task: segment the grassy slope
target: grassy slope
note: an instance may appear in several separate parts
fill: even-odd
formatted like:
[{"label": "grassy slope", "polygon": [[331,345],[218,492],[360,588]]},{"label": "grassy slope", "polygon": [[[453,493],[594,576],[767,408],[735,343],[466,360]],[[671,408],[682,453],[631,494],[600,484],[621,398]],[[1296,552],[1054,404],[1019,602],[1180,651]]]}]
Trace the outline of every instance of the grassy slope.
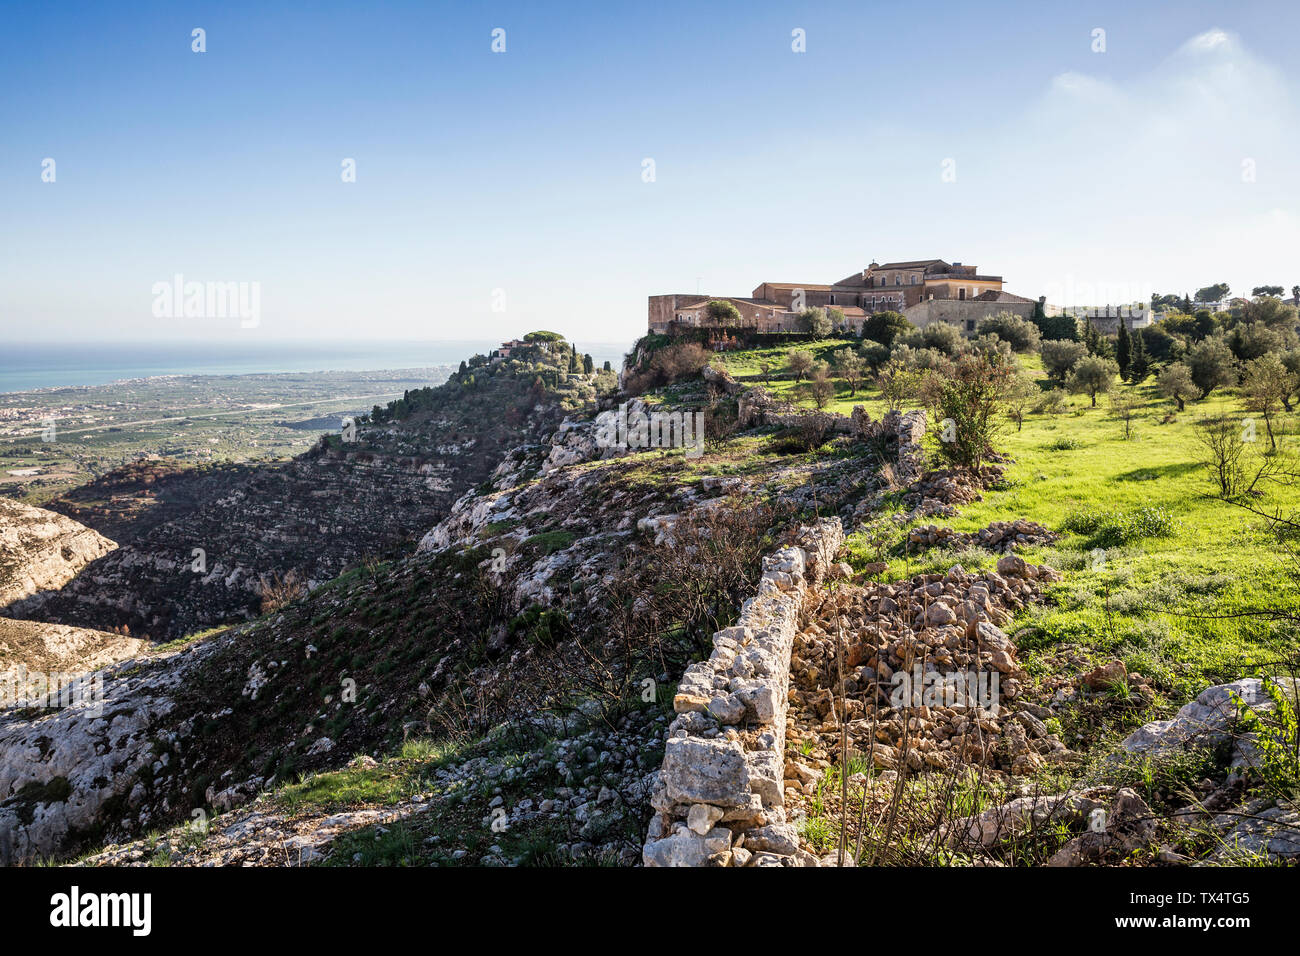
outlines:
[{"label": "grassy slope", "polygon": [[[1043,659],[1066,642],[1098,661],[1119,655],[1133,668],[1154,677],[1171,700],[1182,701],[1209,683],[1239,676],[1248,665],[1296,652],[1296,639],[1272,623],[1254,617],[1208,620],[1190,616],[1269,608],[1300,608],[1294,573],[1260,518],[1208,495],[1212,489],[1200,464],[1193,423],[1212,413],[1246,417],[1239,395],[1220,391],[1164,423],[1175,405],[1159,396],[1150,380],[1141,387],[1120,386],[1142,401],[1130,440],[1124,440],[1122,423],[1112,416],[1103,396],[1092,409],[1086,396],[1071,396],[1069,411],[1059,416],[1029,415],[1019,433],[1008,423],[998,446],[1015,461],[1006,467],[1006,484],[944,523],[960,531],[977,530],[992,521],[1026,517],[1058,530],[1073,511],[1128,511],[1148,505],[1168,509],[1178,522],[1172,536],[1144,539],[1097,554],[1086,536],[1065,533],[1054,548],[1037,548],[1026,555],[1063,569],[1066,580],[1051,592],[1049,605],[1035,609],[1016,623],[1034,626],[1020,641],[1030,673],[1045,673]],[[724,355],[725,365],[740,379],[759,382],[758,364],[764,357],[783,370],[785,348]],[[859,390],[859,400],[850,399],[845,384],[837,382],[837,398],[828,409],[845,413],[862,403],[874,417],[884,412],[877,390]],[[1274,486],[1253,505],[1267,511],[1300,509],[1300,491]],[[953,555],[891,559],[890,577],[948,565]],[[814,404],[788,378],[773,379],[773,391],[810,408]],[[992,557],[967,552],[955,557],[967,566],[992,563]],[[1286,415],[1281,442],[1295,444],[1296,418]],[[850,537],[850,551],[861,561],[870,560],[860,535]],[[1020,359],[1048,387],[1037,356]],[[847,343],[834,341],[814,349],[825,354]]]}]

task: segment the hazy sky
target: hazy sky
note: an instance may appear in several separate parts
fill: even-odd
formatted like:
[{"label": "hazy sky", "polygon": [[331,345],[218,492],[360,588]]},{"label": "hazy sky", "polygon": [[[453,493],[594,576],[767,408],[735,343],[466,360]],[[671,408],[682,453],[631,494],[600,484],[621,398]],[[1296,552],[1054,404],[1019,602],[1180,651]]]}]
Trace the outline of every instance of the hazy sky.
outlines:
[{"label": "hazy sky", "polygon": [[[747,295],[760,280],[832,282],[875,260],[945,257],[1006,276],[1009,290],[1066,304],[1099,304],[1226,281],[1239,293],[1259,284],[1300,284],[1300,117],[1297,110],[1300,3],[879,3],[323,3],[294,7],[259,3],[5,4],[0,24],[0,325],[4,338],[42,341],[389,337],[484,338],[548,326],[583,341],[627,341],[644,330],[647,294],[677,291]],[[257,282],[259,319],[156,315],[156,282]],[[206,53],[192,52],[192,29],[206,30]],[[505,29],[505,53],[492,52],[493,29]],[[356,182],[342,182],[343,160],[355,160]],[[793,30],[804,30],[807,52],[792,51]]]}]

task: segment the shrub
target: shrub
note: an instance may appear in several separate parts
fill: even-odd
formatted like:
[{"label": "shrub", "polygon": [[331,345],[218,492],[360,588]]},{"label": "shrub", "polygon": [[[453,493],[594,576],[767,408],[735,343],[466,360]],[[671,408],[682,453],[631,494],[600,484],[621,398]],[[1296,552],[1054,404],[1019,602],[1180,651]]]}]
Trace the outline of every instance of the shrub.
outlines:
[{"label": "shrub", "polygon": [[919,349],[927,348],[936,350],[950,357],[954,357],[967,350],[967,343],[960,329],[955,325],[942,321],[932,322],[923,329],[915,330],[897,338],[896,343]]},{"label": "shrub", "polygon": [[1046,446],[1048,450],[1055,451],[1066,451],[1075,450],[1079,448],[1081,444],[1076,438],[1068,437],[1060,437]]},{"label": "shrub", "polygon": [[1035,413],[1053,416],[1063,413],[1068,407],[1067,393],[1062,388],[1053,388],[1043,394],[1031,410]]},{"label": "shrub", "polygon": [[863,338],[879,343],[886,347],[890,347],[898,337],[912,331],[915,327],[903,316],[897,312],[888,310],[874,313],[865,320],[863,327]]},{"label": "shrub", "polygon": [[1274,707],[1262,714],[1252,708],[1234,691],[1231,697],[1237,708],[1243,734],[1252,735],[1259,758],[1257,765],[1251,768],[1259,777],[1265,792],[1284,801],[1293,802],[1300,796],[1300,727],[1294,702],[1283,689],[1279,681],[1271,677],[1265,677],[1262,687]]},{"label": "shrub", "polygon": [[1002,340],[1010,344],[1011,348],[1017,352],[1030,352],[1038,350],[1041,340],[1041,333],[1035,324],[1011,312],[1002,312],[983,320],[977,325],[977,331],[981,334],[995,334]]},{"label": "shrub", "polygon": [[1176,521],[1167,509],[1157,506],[1144,506],[1131,511],[1113,510],[1086,510],[1076,511],[1067,516],[1062,523],[1062,530],[1087,536],[1091,547],[1118,547],[1144,538],[1157,537],[1166,537],[1173,534],[1176,528]]},{"label": "shrub", "polygon": [[940,439],[938,450],[940,457],[951,464],[977,468],[993,453],[993,441],[999,430],[997,413],[1005,408],[1007,393],[1014,380],[1015,366],[998,360],[995,356],[981,353],[967,353],[954,362],[951,376],[937,383],[935,405],[940,421]]},{"label": "shrub", "polygon": [[808,333],[814,338],[825,338],[832,330],[832,321],[825,310],[821,308],[809,308],[800,313],[799,320],[801,330]]},{"label": "shrub", "polygon": [[643,365],[625,377],[625,386],[629,395],[638,395],[650,389],[698,375],[711,359],[711,353],[698,342],[679,342],[655,351]]},{"label": "shrub", "polygon": [[1041,355],[1044,367],[1049,377],[1062,383],[1075,365],[1088,354],[1086,346],[1078,342],[1067,340],[1053,340],[1042,342]]},{"label": "shrub", "polygon": [[258,591],[261,602],[261,613],[268,614],[279,610],[307,593],[306,584],[295,571],[291,570],[283,575],[273,573],[259,578]]},{"label": "shrub", "polygon": [[829,377],[828,370],[819,367],[814,373],[811,384],[814,401],[819,409],[823,409],[834,396],[834,386]]}]

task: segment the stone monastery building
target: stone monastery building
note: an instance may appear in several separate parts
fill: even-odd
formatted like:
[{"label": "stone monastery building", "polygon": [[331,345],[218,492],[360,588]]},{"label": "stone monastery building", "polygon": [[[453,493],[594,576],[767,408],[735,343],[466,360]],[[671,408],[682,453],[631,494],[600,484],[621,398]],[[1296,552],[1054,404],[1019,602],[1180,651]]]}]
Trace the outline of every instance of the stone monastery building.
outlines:
[{"label": "stone monastery building", "polygon": [[915,325],[923,327],[933,321],[950,321],[970,332],[983,317],[1007,310],[1028,317],[1033,314],[1036,301],[1003,291],[1003,277],[983,274],[975,266],[934,259],[881,263],[873,262],[861,271],[831,284],[762,281],[749,297],[690,294],[666,294],[649,296],[648,325],[651,332],[666,332],[672,327],[700,327],[712,325],[705,308],[710,300],[730,301],[741,314],[739,328],[765,332],[801,332],[799,314],[807,308],[836,308],[845,315],[840,330],[859,332],[866,317],[875,312],[890,310],[902,313]]}]

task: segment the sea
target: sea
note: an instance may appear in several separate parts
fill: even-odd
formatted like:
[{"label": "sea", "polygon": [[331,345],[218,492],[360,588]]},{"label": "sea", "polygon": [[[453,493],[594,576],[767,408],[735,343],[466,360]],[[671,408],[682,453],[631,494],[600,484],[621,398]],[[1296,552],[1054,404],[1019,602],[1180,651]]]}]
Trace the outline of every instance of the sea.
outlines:
[{"label": "sea", "polygon": [[[0,393],[27,391],[36,389],[104,385],[118,381],[173,374],[214,375],[288,373],[323,371],[368,371],[454,365],[479,353],[486,354],[501,343],[494,341],[423,340],[419,341],[380,341],[363,343],[267,342],[254,345],[231,345],[227,343],[86,343],[74,345],[0,342]],[[591,354],[598,367],[607,359],[616,370],[631,343],[575,343],[581,353]]]}]

